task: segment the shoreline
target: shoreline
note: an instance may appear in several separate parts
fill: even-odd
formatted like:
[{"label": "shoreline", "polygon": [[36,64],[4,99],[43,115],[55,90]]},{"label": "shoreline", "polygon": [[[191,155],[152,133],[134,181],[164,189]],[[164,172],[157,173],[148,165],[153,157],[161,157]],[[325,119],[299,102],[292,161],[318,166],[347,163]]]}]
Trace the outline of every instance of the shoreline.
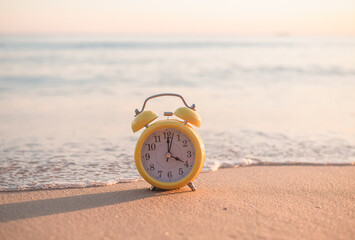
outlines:
[{"label": "shoreline", "polygon": [[[65,184],[61,183],[48,183],[37,186],[22,186],[14,188],[9,189],[0,187],[0,193],[11,192],[16,192],[44,190],[58,190],[67,189],[82,188],[101,187],[105,187],[114,185],[119,184],[130,183],[138,181],[145,181],[141,176],[137,176],[137,178],[123,179],[118,179],[117,181],[105,182],[96,182],[92,181],[91,183],[69,183]],[[235,164],[237,165],[224,164],[218,165],[216,168],[204,169],[200,173],[203,174],[213,172],[223,169],[246,167],[258,167],[262,166],[264,167],[287,166],[307,166],[322,167],[335,166],[344,167],[355,166],[355,162],[343,162],[337,163],[333,162],[329,163],[299,162],[266,162],[260,161],[256,159],[250,159],[255,163]]]},{"label": "shoreline", "polygon": [[355,168],[351,166],[296,166],[284,165],[280,166],[260,166],[233,168],[222,168],[217,171],[203,173],[194,181],[198,191],[193,192],[187,187],[178,190],[149,192],[149,185],[144,180],[98,187],[18,191],[14,192],[0,192],[0,239],[44,239],[51,238],[60,239],[64,238],[87,239],[107,238],[112,239],[140,238],[155,239],[159,238],[172,239],[215,239],[219,238],[238,239],[272,238],[293,239],[351,239],[355,234],[353,226],[355,221]]}]

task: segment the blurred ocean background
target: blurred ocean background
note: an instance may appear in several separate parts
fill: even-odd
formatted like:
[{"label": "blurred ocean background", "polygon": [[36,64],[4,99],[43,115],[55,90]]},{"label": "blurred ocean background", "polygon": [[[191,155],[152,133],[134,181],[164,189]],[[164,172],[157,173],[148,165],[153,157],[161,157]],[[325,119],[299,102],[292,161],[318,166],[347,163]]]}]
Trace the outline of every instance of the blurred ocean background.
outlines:
[{"label": "blurred ocean background", "polygon": [[[233,37],[146,36],[42,35],[0,35],[0,191],[53,188],[97,186],[141,179],[134,165],[133,152],[140,133],[133,133],[130,128],[136,108],[141,108],[145,99],[153,94],[168,92],[181,94],[190,106],[193,102],[202,119],[202,126],[198,131],[205,143],[206,151],[205,172],[221,168],[250,165],[297,164],[320,164],[353,165],[355,161],[355,37],[304,37],[282,36],[256,37],[239,36]],[[180,99],[167,97],[149,101],[147,108],[155,111],[162,117],[164,111],[173,111],[182,105]]]}]

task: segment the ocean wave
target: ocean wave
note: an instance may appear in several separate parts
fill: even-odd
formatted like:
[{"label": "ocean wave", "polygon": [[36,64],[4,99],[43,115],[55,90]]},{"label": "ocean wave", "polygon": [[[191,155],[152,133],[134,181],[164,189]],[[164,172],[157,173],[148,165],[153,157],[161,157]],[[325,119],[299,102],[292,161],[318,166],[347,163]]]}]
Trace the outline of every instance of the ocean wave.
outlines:
[{"label": "ocean wave", "polygon": [[[17,139],[16,144],[10,143],[0,145],[0,191],[19,191],[28,190],[73,188],[103,186],[126,182],[136,181],[141,179],[135,166],[132,147],[136,143],[136,138],[127,137],[122,139],[119,146],[116,140],[110,139],[98,139],[87,142],[66,142],[60,143],[54,138],[35,140]],[[235,132],[219,132],[203,131],[202,136],[204,140],[206,149],[206,157],[203,172],[215,171],[221,168],[247,167],[254,166],[353,166],[355,162],[355,146],[343,139],[324,137],[292,137],[279,133],[272,133],[257,131],[248,131],[244,130]]]},{"label": "ocean wave", "polygon": [[[38,190],[61,189],[79,188],[96,187],[101,187],[124,183],[129,183],[139,181],[143,181],[142,177],[133,178],[121,179],[113,181],[89,181],[77,183],[60,183],[56,182],[48,183],[33,183],[29,185],[10,186],[8,187],[4,186],[0,186],[0,192],[7,192],[30,191]],[[202,173],[206,173],[216,171],[219,169],[230,168],[244,167],[263,166],[318,166],[354,166],[355,162],[349,163],[320,163],[298,162],[263,162],[259,160],[255,159],[244,159],[244,163],[238,163],[234,164],[226,163],[222,163],[216,162],[208,166],[203,168]]]}]

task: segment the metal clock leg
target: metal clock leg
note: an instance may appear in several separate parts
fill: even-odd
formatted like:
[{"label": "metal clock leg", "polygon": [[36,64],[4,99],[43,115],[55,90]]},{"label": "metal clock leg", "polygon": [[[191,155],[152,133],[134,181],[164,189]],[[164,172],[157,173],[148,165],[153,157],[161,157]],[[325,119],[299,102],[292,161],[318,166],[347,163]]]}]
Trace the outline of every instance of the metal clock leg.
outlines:
[{"label": "metal clock leg", "polygon": [[189,182],[187,185],[191,188],[192,191],[195,191],[197,189],[194,185],[193,182]]},{"label": "metal clock leg", "polygon": [[[190,182],[186,185],[190,187],[192,191],[195,191],[197,189],[193,183],[194,182]],[[151,191],[157,191],[158,189],[158,188],[152,185],[149,189]]]}]

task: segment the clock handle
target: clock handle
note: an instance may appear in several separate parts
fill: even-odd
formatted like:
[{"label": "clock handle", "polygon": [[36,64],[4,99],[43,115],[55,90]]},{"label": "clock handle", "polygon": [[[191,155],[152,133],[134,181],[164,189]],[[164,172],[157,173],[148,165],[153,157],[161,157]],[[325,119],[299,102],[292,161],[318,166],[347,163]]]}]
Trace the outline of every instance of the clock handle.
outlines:
[{"label": "clock handle", "polygon": [[183,101],[184,105],[190,109],[195,110],[195,104],[193,104],[190,106],[188,106],[186,102],[182,96],[178,94],[170,93],[164,93],[160,94],[157,94],[149,97],[145,100],[142,108],[140,112],[137,108],[135,111],[135,115],[136,113],[135,117],[136,116],[140,114],[144,109],[148,100],[159,97],[166,96],[173,96],[178,97]]}]

